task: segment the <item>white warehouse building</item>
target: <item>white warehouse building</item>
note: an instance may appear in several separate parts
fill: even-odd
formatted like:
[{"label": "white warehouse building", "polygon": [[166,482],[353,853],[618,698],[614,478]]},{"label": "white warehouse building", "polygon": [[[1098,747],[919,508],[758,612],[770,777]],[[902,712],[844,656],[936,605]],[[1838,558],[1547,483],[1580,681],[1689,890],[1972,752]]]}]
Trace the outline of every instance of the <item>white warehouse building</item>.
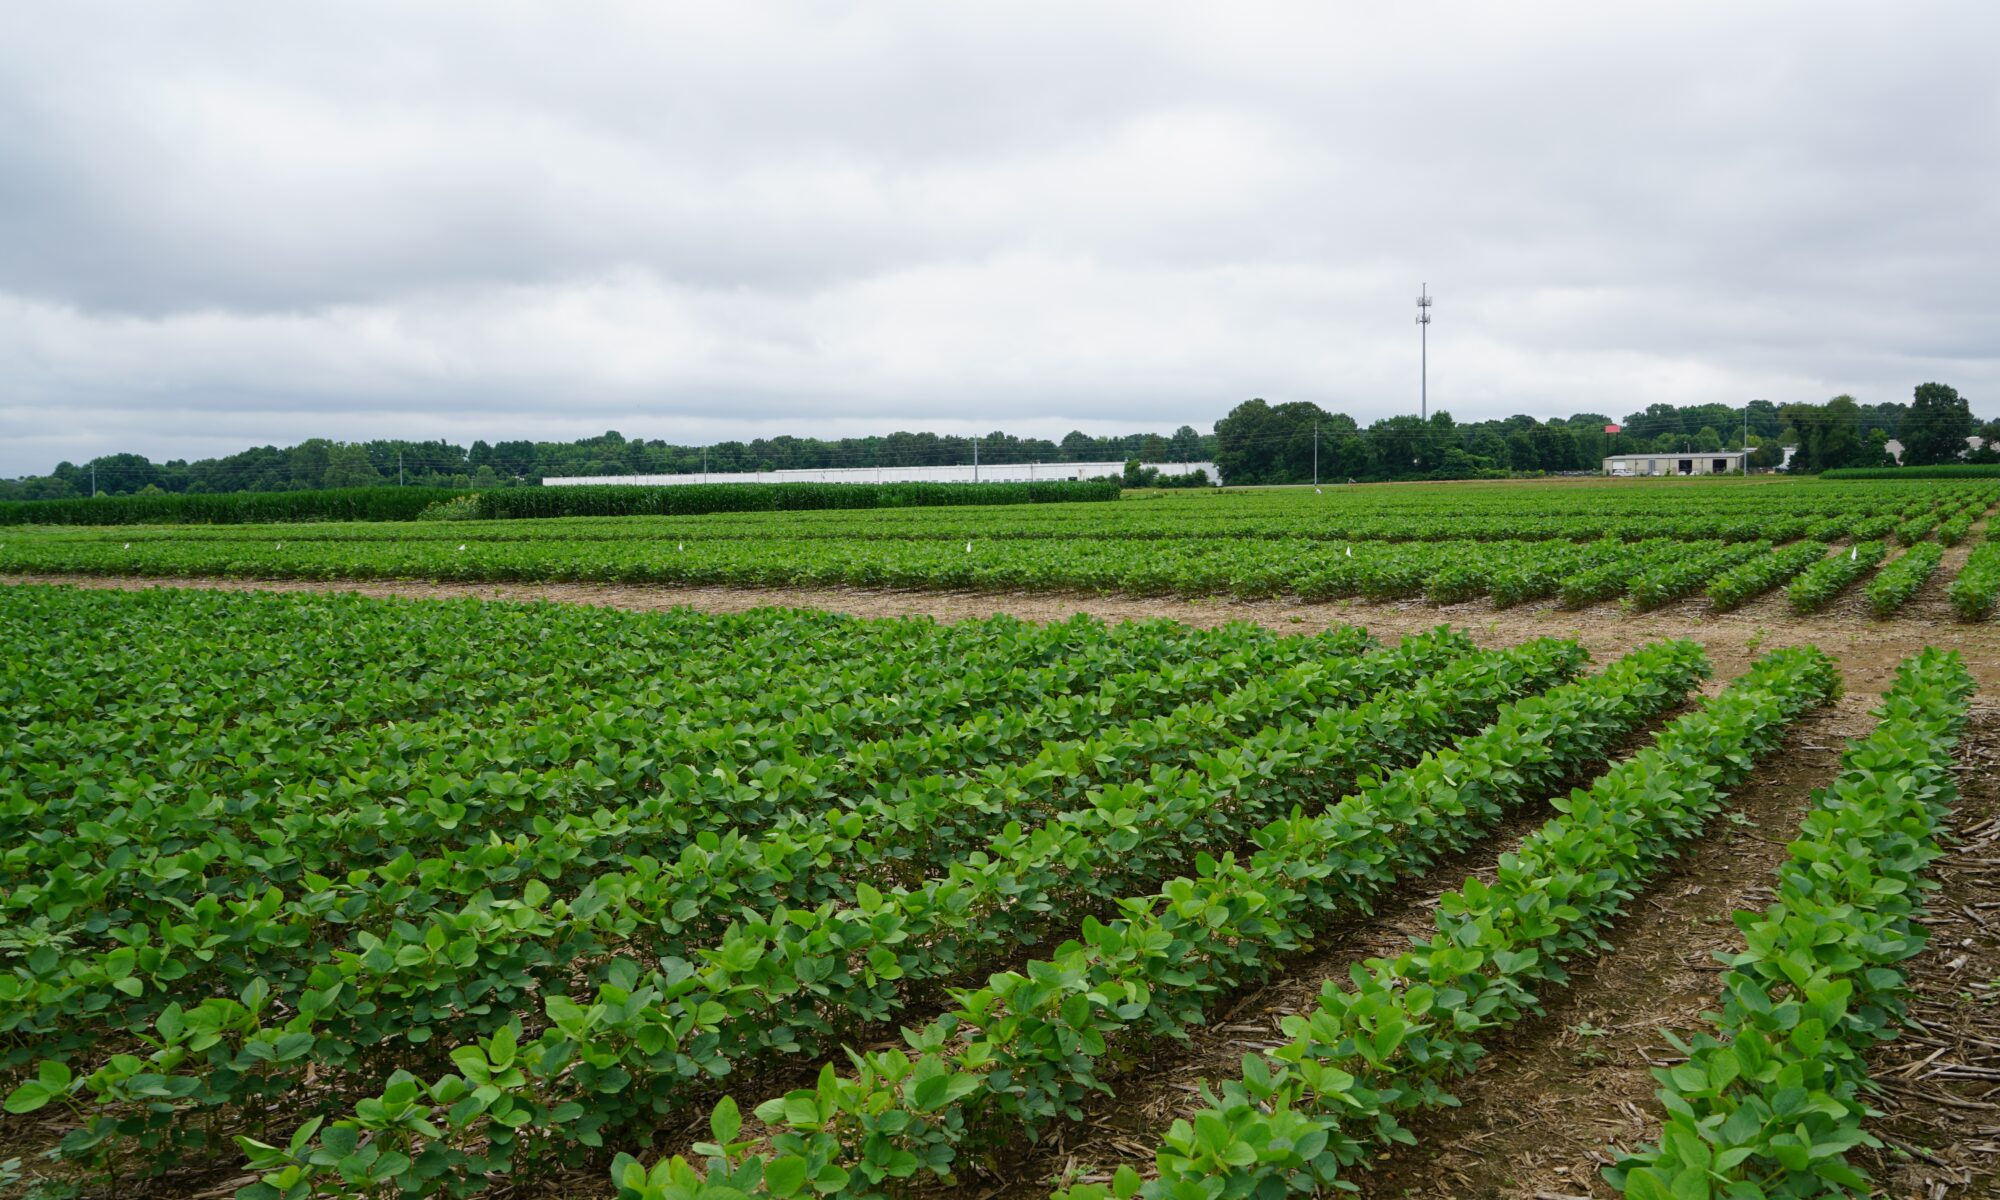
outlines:
[{"label": "white warehouse building", "polygon": [[1745,451],[1719,451],[1711,452],[1656,453],[1607,456],[1603,461],[1603,473],[1614,476],[1647,476],[1740,474],[1744,472]]},{"label": "white warehouse building", "polygon": [[[622,475],[543,478],[543,486],[571,486],[613,484],[660,486],[708,483],[777,483],[800,482],[831,483],[1001,483],[1082,480],[1122,475],[1126,464],[1121,461],[1083,462],[860,468],[797,469],[754,472],[719,472],[664,475]],[[1144,464],[1164,476],[1179,476],[1202,472],[1212,482],[1219,480],[1219,472],[1212,462]]]}]

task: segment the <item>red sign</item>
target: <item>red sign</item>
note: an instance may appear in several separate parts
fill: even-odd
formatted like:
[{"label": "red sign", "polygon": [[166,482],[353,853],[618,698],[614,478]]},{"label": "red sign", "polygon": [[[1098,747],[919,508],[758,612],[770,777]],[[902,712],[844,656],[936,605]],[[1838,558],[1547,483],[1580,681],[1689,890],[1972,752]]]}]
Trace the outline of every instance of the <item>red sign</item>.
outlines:
[{"label": "red sign", "polygon": [[1617,424],[1608,424],[1603,427],[1606,434],[1617,434],[1622,431],[1622,427]]}]

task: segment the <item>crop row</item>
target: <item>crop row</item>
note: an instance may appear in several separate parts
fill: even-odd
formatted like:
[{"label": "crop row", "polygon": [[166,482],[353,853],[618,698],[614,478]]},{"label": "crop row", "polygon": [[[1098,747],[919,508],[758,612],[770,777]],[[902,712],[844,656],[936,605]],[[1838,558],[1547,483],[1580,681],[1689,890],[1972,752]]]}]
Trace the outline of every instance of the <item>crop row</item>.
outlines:
[{"label": "crop row", "polygon": [[1771,542],[1760,541],[1730,545],[1697,553],[1678,553],[1665,561],[1651,566],[1633,579],[1628,589],[1633,605],[1643,611],[1682,598],[1700,590],[1719,575],[1772,552]]},{"label": "crop row", "polygon": [[[0,861],[34,893],[8,892],[11,909],[87,903],[96,879],[128,896],[157,871],[179,896],[198,874],[218,899],[391,860],[431,844],[479,857],[499,838],[546,836],[587,798],[596,840],[637,837],[644,822],[662,823],[656,836],[688,841],[711,813],[738,827],[849,792],[1034,753],[1044,744],[1159,713],[1290,664],[1353,654],[1369,643],[1351,628],[1304,640],[1237,626],[1201,634],[1164,622],[1108,627],[1089,621],[1042,627],[1006,620],[939,628],[926,622],[885,622],[871,638],[830,638],[855,659],[830,667],[814,616],[714,620],[721,636],[746,634],[737,679],[676,678],[682,620],[559,609],[405,605],[352,600],[234,598],[224,637],[299,637],[275,653],[267,641],[233,654],[218,644],[205,678],[185,679],[177,653],[205,643],[175,631],[216,613],[224,598],[177,592],[121,602],[105,594],[10,588],[0,602],[24,618],[9,692],[25,717],[0,760],[0,819],[11,834]],[[314,641],[367,646],[392,669],[335,680],[322,671]],[[458,659],[493,661],[478,648],[491,638],[521,640],[518,672],[496,664],[457,688]],[[296,724],[256,712],[236,720],[232,705],[249,701],[301,714]],[[109,618],[103,637],[64,638],[93,615]],[[454,701],[486,696],[494,681],[520,688],[477,709]],[[613,671],[593,660],[609,651],[629,663]],[[216,892],[218,873],[252,890]]]},{"label": "crop row", "polygon": [[1942,558],[1944,547],[1935,541],[1915,544],[1903,554],[1888,563],[1867,586],[1866,593],[1872,614],[1879,618],[1889,617],[1905,604],[1929,579],[1936,570]]},{"label": "crop row", "polygon": [[[1333,1182],[1336,1169],[1360,1153],[1358,1134],[1393,1133],[1395,1109],[1445,1099],[1434,1082],[1469,1066],[1477,1052],[1471,1033],[1515,1018],[1534,1004],[1527,979],[1561,980],[1560,960],[1593,944],[1589,929],[1624,897],[1625,883],[1697,826],[1717,787],[1774,744],[1785,720],[1829,695],[1836,678],[1823,655],[1792,650],[1773,657],[1699,714],[1682,719],[1628,767],[1616,769],[1503,861],[1499,881],[1448,895],[1439,907],[1440,934],[1401,957],[1359,970],[1354,994],[1328,987],[1318,1013],[1287,1024],[1296,1040],[1269,1060],[1252,1056],[1242,1080],[1193,1122],[1176,1122],[1163,1139],[1157,1195],[1260,1195]],[[649,1170],[627,1157],[613,1167],[626,1196],[665,1197],[689,1181],[779,1197],[805,1188],[840,1197],[905,1193],[917,1172],[953,1173],[970,1148],[1059,1115],[1074,1116],[1112,1037],[1145,1018],[1162,1033],[1184,1028],[1204,1015],[1180,979],[1229,964],[1203,991],[1220,992],[1249,974],[1236,965],[1244,939],[1290,946],[1310,928],[1287,929],[1283,899],[1237,906],[1211,935],[1199,909],[1184,923],[1168,908],[1158,935],[1136,917],[1104,927],[1071,955],[1088,957],[963,997],[956,1019],[909,1038],[918,1057],[889,1052],[859,1056],[854,1078],[824,1072],[818,1085],[761,1105],[756,1114],[776,1136],[735,1143],[735,1107],[718,1106],[705,1172],[674,1158]],[[1462,762],[1439,756],[1450,790],[1485,816],[1461,813],[1427,820],[1419,859],[1460,844],[1505,807],[1551,785],[1551,776],[1482,770],[1481,755],[1498,747],[1468,742]],[[1141,1178],[1127,1171],[1111,1189],[1086,1184],[1065,1194],[1074,1198],[1137,1192]],[[1401,853],[1368,855],[1367,877],[1408,869]],[[1345,838],[1334,869],[1356,869]]]},{"label": "crop row", "polygon": [[1895,1035],[1905,1012],[1905,977],[1898,965],[1924,947],[1921,905],[1924,868],[1938,855],[1941,827],[1955,796],[1951,761],[1974,685],[1957,654],[1930,649],[1901,663],[1873,733],[1848,747],[1840,777],[1819,793],[1778,874],[1777,900],[1761,912],[1737,914],[1746,949],[1728,957],[1714,1033],[1672,1042],[1685,1063],[1655,1071],[1667,1113],[1659,1143],[1624,1158],[1609,1178],[1634,1200],[1673,1200],[1685,1196],[1769,1197],[1839,1195],[1867,1191],[1867,1179],[1845,1159],[1852,1147],[1880,1144],[1863,1126],[1873,1112],[1864,1099],[1867,1051]]},{"label": "crop row", "polygon": [[[1463,652],[1463,639],[1424,639],[1366,673],[1341,669],[1368,640],[1351,628],[1312,638],[1282,638],[1243,626],[1201,633],[1166,623],[1035,627],[1009,621],[945,628],[922,622],[852,622],[776,613],[708,620],[724,633],[790,632],[791,647],[758,644],[760,655],[817,663],[826,631],[876,629],[879,636],[845,641],[885,651],[884,686],[908,689],[891,708],[870,712],[867,671],[850,666],[843,688],[773,694],[809,712],[688,734],[650,701],[612,721],[613,688],[585,708],[561,707],[535,739],[470,724],[465,748],[449,757],[420,742],[396,771],[382,771],[376,753],[399,742],[344,743],[324,761],[289,745],[295,731],[270,713],[230,714],[230,688],[310,714],[312,703],[280,685],[293,665],[305,668],[303,688],[331,714],[407,717],[407,705],[380,705],[374,685],[343,694],[321,673],[311,630],[335,631],[390,663],[417,677],[426,700],[445,690],[422,667],[480,655],[466,635],[521,645],[531,671],[541,650],[582,657],[617,640],[635,662],[666,658],[685,638],[649,644],[642,631],[680,629],[685,615],[637,616],[573,610],[166,593],[134,596],[9,588],[10,634],[38,628],[49,643],[20,642],[2,693],[9,711],[95,713],[121,734],[103,745],[89,723],[24,721],[0,762],[0,821],[8,831],[0,899],[18,936],[0,954],[0,1027],[8,1063],[84,1045],[92,1030],[143,1028],[172,1000],[260,977],[287,1003],[316,964],[462,896],[470,923],[503,920],[539,887],[574,890],[606,871],[642,871],[698,841],[704,823],[741,830],[850,799],[896,815],[943,804],[1027,754],[1042,756],[1035,779],[1066,787],[1081,774],[1064,756],[1109,745],[1101,735],[1256,681],[1258,699],[1225,711],[1254,723],[1335,685],[1394,680]],[[221,639],[252,646],[251,636],[304,638],[251,651],[202,690],[178,676],[209,618],[224,617]],[[979,710],[999,696],[1014,708],[871,742],[848,740],[882,715],[934,720],[943,699]],[[1014,666],[989,678],[961,662],[935,688],[924,683],[930,658],[982,649]],[[609,764],[675,750],[750,759],[648,773]],[[391,1009],[377,1027],[414,1038],[427,1026]],[[73,629],[104,630],[104,644],[62,645]],[[495,668],[491,672],[530,691],[545,679]],[[782,858],[749,872],[742,886],[760,888]],[[1258,676],[1275,669],[1291,689],[1268,688]],[[362,770],[381,774],[360,786],[342,786]]]},{"label": "crop row", "polygon": [[1886,556],[1888,548],[1885,542],[1869,541],[1851,546],[1846,554],[1836,554],[1813,565],[1795,578],[1788,589],[1790,604],[1795,612],[1803,614],[1817,611],[1823,608],[1848,587],[1872,571]]},{"label": "crop row", "polygon": [[378,487],[269,493],[165,494],[36,501],[0,501],[0,526],[39,525],[103,526],[153,524],[225,524],[314,521],[411,522],[435,506],[457,501],[474,517],[487,519],[656,514],[693,514],[1087,502],[1117,500],[1121,489],[1116,479],[1090,482],[833,484],[805,483],[682,485],[659,487],[617,485],[503,488],[478,494],[443,488]]},{"label": "crop row", "polygon": [[[670,1100],[693,1076],[721,1071],[750,1054],[797,1053],[826,1004],[861,1021],[879,1018],[909,979],[957,971],[981,941],[999,951],[1057,911],[1077,886],[1089,891],[1138,876],[1145,861],[1177,863],[1205,840],[1237,838],[1260,821],[1371,763],[1406,758],[1446,737],[1520,688],[1544,685],[1578,662],[1574,646],[1556,644],[1475,659],[1402,699],[1325,717],[1310,728],[1266,729],[1236,750],[1199,758],[1201,770],[1153,775],[1144,786],[1109,790],[1030,837],[1004,830],[984,853],[916,892],[882,893],[860,882],[854,907],[778,911],[727,929],[712,948],[661,959],[663,967],[640,978],[630,960],[654,961],[662,947],[629,940],[688,897],[653,893],[643,873],[614,890],[620,903],[607,915],[602,903],[548,904],[545,892],[522,918],[411,938],[392,954],[341,957],[337,970],[315,972],[297,1003],[314,1029],[282,1071],[322,1073],[352,1051],[351,1025],[388,1005],[420,1015],[456,1000],[482,977],[482,963],[442,953],[489,938],[503,971],[520,942],[575,948],[593,920],[573,921],[569,935],[552,927],[592,909],[627,939],[629,957],[607,962],[596,998],[579,1005],[554,994],[544,1001],[551,1024],[530,1049],[561,1047],[579,1022],[592,1027],[621,994],[643,994],[649,1001],[586,1039],[601,1061],[561,1086],[582,1089],[596,1122]],[[258,1099],[212,1084],[185,1092],[193,1111]],[[1292,787],[1234,797],[1228,782],[1252,780],[1276,764]],[[107,1067],[78,1082],[114,1106],[126,1083]],[[92,1126],[123,1137],[144,1136],[144,1128],[123,1128],[108,1115]],[[1210,810],[1207,819],[1174,821],[1197,801]],[[176,1003],[161,1015],[178,1029],[184,1010]],[[1158,798],[1137,816],[1126,808],[1154,792]],[[1028,903],[1023,890],[1038,888],[1044,902]],[[587,1141],[586,1129],[564,1131]]]},{"label": "crop row", "polygon": [[266,544],[173,542],[8,543],[0,552],[0,570],[307,578],[418,578],[448,581],[546,581],[749,586],[856,586],[998,590],[1050,590],[1257,597],[1292,595],[1315,601],[1357,596],[1380,600],[1428,597],[1443,604],[1490,593],[1502,605],[1558,594],[1571,607],[1619,597],[1640,577],[1661,596],[1699,588],[1710,574],[1762,550],[1762,543],[1687,542],[1664,538],[1641,542],[1327,542],[1310,539],[1241,542],[1186,538],[1097,542],[1045,540],[944,543],[929,541],[743,541],[661,546],[607,542],[397,543],[351,542]]},{"label": "crop row", "polygon": [[1567,984],[1567,964],[1604,947],[1600,931],[1721,804],[1726,792],[1779,745],[1788,723],[1834,696],[1839,679],[1826,656],[1808,648],[1769,655],[1716,699],[1672,724],[1648,748],[1568,798],[1561,811],[1504,858],[1491,885],[1476,879],[1438,901],[1435,933],[1393,958],[1371,960],[1353,969],[1348,987],[1329,980],[1314,1011],[1285,1018],[1288,1042],[1265,1055],[1246,1056],[1241,1077],[1223,1083],[1190,1119],[1176,1120],[1161,1140],[1150,1183],[1128,1170],[1108,1188],[1089,1184],[1057,1193],[1059,1200],[1094,1200],[1143,1192],[1148,1198],[1271,1195],[1341,1186],[1343,1173],[1377,1153],[1378,1143],[1411,1140],[1398,1115],[1456,1102],[1446,1087],[1477,1066],[1488,1035],[1540,1010],[1540,992]]},{"label": "crop row", "polygon": [[[1410,638],[1395,652],[1306,662],[1242,689],[1073,740],[1047,742],[1029,758],[873,790],[784,816],[760,837],[749,823],[701,835],[671,854],[679,830],[641,827],[628,814],[599,809],[580,823],[554,824],[509,846],[503,858],[450,852],[420,859],[408,853],[374,870],[307,880],[297,892],[253,890],[241,904],[187,906],[170,895],[119,895],[129,926],[106,930],[118,949],[35,962],[7,998],[6,1017],[17,1034],[36,1032],[50,1045],[66,1045],[102,1022],[112,989],[135,980],[145,991],[114,1011],[123,1028],[143,1030],[168,1002],[261,979],[287,1000],[309,985],[318,963],[335,963],[366,1020],[348,1016],[329,1048],[490,1030],[492,1013],[423,1016],[445,991],[471,991],[505,1001],[550,970],[565,978],[583,962],[617,952],[655,960],[730,940],[725,926],[736,906],[780,897],[795,905],[850,903],[871,883],[881,886],[1001,842],[1007,822],[1089,801],[1107,789],[1124,800],[1157,783],[1164,764],[1241,745],[1254,754],[1296,726],[1385,687],[1416,687],[1394,713],[1442,692],[1434,720],[1477,714],[1480,673],[1450,671],[1427,686],[1418,680],[1469,652],[1462,634]],[[1342,724],[1369,754],[1407,753],[1366,728],[1391,714],[1376,704]],[[1527,685],[1574,666],[1573,651],[1506,678],[1509,686]],[[541,947],[524,963],[519,939],[479,940],[512,920]],[[1397,736],[1422,746],[1424,709]],[[176,939],[211,952],[200,959],[174,951]],[[785,923],[782,909],[762,926]],[[330,1057],[319,1066],[353,1065]],[[64,907],[83,902],[63,893]]]},{"label": "crop row", "polygon": [[[1859,522],[1880,522],[1878,537],[1909,521],[1981,513],[2000,497],[2000,485],[1960,483],[1896,483],[1831,486],[1745,486],[1737,482],[1675,481],[1669,484],[1406,488],[1332,488],[1323,494],[1285,490],[1176,495],[1112,504],[987,505],[976,501],[1007,495],[1004,484],[963,489],[974,507],[762,512],[713,512],[706,515],[545,518],[558,512],[523,509],[523,519],[407,522],[340,522],[321,512],[312,523],[93,529],[81,526],[8,531],[14,537],[125,541],[152,538],[256,542],[346,540],[617,540],[658,542],[787,537],[858,539],[951,539],[1314,538],[1322,540],[1593,540],[1601,537],[1739,541],[1844,538]],[[605,501],[639,506],[658,493],[688,499],[712,492],[746,505],[760,490],[604,488]],[[491,495],[491,504],[551,504],[584,494],[572,489],[517,489]],[[832,489],[834,497],[863,498],[869,489]]]},{"label": "crop row", "polygon": [[1723,572],[1710,580],[1706,595],[1716,611],[1730,611],[1784,583],[1826,558],[1827,552],[1824,545],[1815,541],[1806,541],[1775,549]]},{"label": "crop row", "polygon": [[[1604,743],[1679,700],[1705,669],[1697,649],[1674,643],[1630,657],[1596,678],[1507,706],[1491,730],[1370,785],[1318,815],[1302,812],[1268,821],[1250,837],[1257,850],[1247,859],[1202,857],[1199,874],[1116,902],[1109,924],[1086,920],[1082,940],[1059,947],[1056,960],[993,976],[976,992],[956,994],[957,1008],[909,1035],[951,1079],[923,1086],[924,1100],[971,1101],[964,1082],[976,1075],[1001,1086],[980,1089],[988,1112],[1033,1122],[1066,1110],[1089,1085],[1092,1054],[1081,1051],[1115,1025],[1138,1033],[1181,1027],[1200,1015],[1203,998],[1270,969],[1274,959],[1334,910],[1352,907],[1497,816],[1509,798],[1538,790],[1602,753]],[[616,987],[585,1009],[558,1006],[543,1037],[527,1044],[504,1031],[453,1057],[460,1068],[499,1047],[521,1076],[501,1111],[510,1117],[525,1104],[519,1137],[565,1135],[587,1141],[608,1110],[643,1099],[634,1052],[620,1049],[661,1005],[663,980],[656,976],[637,988]],[[431,1153],[465,1165],[507,1134],[484,1112],[444,1114],[466,1076],[455,1074],[427,1082],[401,1074],[376,1101],[444,1132],[441,1145],[412,1127],[371,1124],[375,1101],[318,1135],[368,1129],[375,1145],[398,1146],[397,1171]],[[560,1098],[616,1063],[618,1088],[566,1105]],[[1154,820],[1106,833],[1135,849],[1166,823]],[[1019,1069],[1002,1081],[982,1055],[1019,1055]],[[875,1098],[858,1101],[865,1108],[902,1089],[901,1075]],[[376,1166],[354,1178],[333,1163],[350,1186],[368,1183]],[[1104,972],[1140,972],[1113,986]],[[322,1150],[301,1146],[302,1170]],[[1218,790],[1204,779],[1188,795]]]},{"label": "crop row", "polygon": [[1953,581],[1947,593],[1956,615],[1962,620],[1971,621],[1983,620],[1991,616],[2000,602],[2000,543],[1989,535],[1988,539],[1973,550]]}]

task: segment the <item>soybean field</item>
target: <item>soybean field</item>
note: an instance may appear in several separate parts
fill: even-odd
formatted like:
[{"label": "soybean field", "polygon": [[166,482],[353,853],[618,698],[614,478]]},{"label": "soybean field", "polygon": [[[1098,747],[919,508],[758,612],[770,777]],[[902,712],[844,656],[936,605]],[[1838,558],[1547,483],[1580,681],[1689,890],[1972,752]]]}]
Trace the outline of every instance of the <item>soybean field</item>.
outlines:
[{"label": "soybean field", "polygon": [[0,528],[0,573],[148,577],[1010,592],[1447,605],[1643,612],[1674,604],[1722,614],[1762,600],[1803,619],[1832,611],[1892,620],[1929,584],[1932,615],[1977,623],[1993,614],[2000,587],[1986,544],[1987,515],[2000,499],[2000,483],[1978,479],[1897,481],[1623,481],[1166,493],[1120,501],[653,516],[90,527],[55,525]]},{"label": "soybean field", "polygon": [[[1698,642],[1662,640],[1598,662],[1566,638],[1487,646],[1448,624],[1390,641],[1345,624],[1299,634],[1243,623],[868,619],[797,610],[637,613],[570,605],[19,585],[2,589],[0,933],[1,1182],[42,1195],[317,1196],[917,1197],[959,1190],[1071,1200],[1375,1191],[1468,1145],[1437,1122],[1524,1099],[1483,1094],[1482,1080],[1555,1052],[1574,1006],[1636,1002],[1592,978],[1627,959],[1649,906],[1684,889],[1688,863],[1777,846],[1753,905],[1707,913],[1727,970],[1692,969],[1698,1006],[1644,1028],[1633,1128],[1595,1138],[1573,1188],[1635,1197],[1839,1194],[1900,1170],[1872,1081],[1908,1038],[1933,1064],[1960,1060],[1920,978],[1936,862],[1995,825],[1990,785],[1960,795],[1963,758],[1996,746],[1966,663],[1947,648],[1909,655],[1881,696],[1847,697],[1835,662],[1810,646],[1769,650],[1725,678]],[[1831,756],[1813,787],[1778,809],[1766,801],[1808,745]],[[1989,876],[1954,876],[1947,914],[2000,903]],[[1976,1075],[1945,1083],[1957,1104],[1982,1104]],[[1991,943],[1959,957],[1992,968]]]}]

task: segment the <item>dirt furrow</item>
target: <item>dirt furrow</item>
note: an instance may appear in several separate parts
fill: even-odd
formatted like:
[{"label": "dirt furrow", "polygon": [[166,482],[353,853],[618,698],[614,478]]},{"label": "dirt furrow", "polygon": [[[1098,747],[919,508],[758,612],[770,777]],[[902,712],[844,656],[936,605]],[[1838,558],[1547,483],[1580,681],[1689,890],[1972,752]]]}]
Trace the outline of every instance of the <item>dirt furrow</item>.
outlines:
[{"label": "dirt furrow", "polygon": [[1345,980],[1349,964],[1399,952],[1415,937],[1433,929],[1432,914],[1441,895],[1462,885],[1471,876],[1492,880],[1498,858],[1549,816],[1547,806],[1539,804],[1507,820],[1484,841],[1398,888],[1369,915],[1357,915],[1329,929],[1309,954],[1287,964],[1284,976],[1242,994],[1216,1012],[1205,1029],[1195,1032],[1187,1044],[1165,1043],[1114,1081],[1115,1097],[1097,1097],[1087,1104],[1085,1122],[1057,1126],[1011,1161],[1004,1176],[980,1190],[998,1200],[1043,1200],[1053,1187],[1083,1180],[1106,1182],[1119,1166],[1128,1165],[1149,1176],[1160,1135],[1175,1118],[1190,1115],[1197,1106],[1200,1084],[1238,1075],[1244,1055],[1269,1049],[1286,1041],[1279,1024],[1285,1016],[1311,1011],[1325,982]]},{"label": "dirt furrow", "polygon": [[1884,1114],[1869,1126],[1885,1145],[1856,1157],[1890,1196],[1940,1200],[2000,1194],[2000,697],[1981,701],[1962,740],[1957,771],[1961,796],[1953,824],[1957,839],[1930,872],[1941,886],[1927,897],[1929,945],[1908,964],[1914,1026],[1870,1057],[1871,1074],[1884,1088],[1871,1102]]},{"label": "dirt furrow", "polygon": [[[1102,1181],[1126,1163],[1149,1175],[1160,1132],[1194,1105],[1201,1082],[1237,1075],[1244,1056],[1284,1042],[1280,1024],[1287,1015],[1310,1011],[1327,981],[1344,982],[1350,964],[1400,952],[1414,938],[1429,933],[1439,896],[1461,887],[1469,876],[1493,880],[1499,858],[1549,817],[1552,808],[1543,800],[1515,812],[1471,846],[1393,888],[1369,914],[1354,914],[1325,929],[1310,950],[1287,961],[1282,976],[1233,997],[1184,1043],[1164,1042],[1110,1080],[1115,1095],[1090,1098],[1082,1124],[1061,1124],[1045,1132],[1037,1145],[1016,1147],[1001,1175],[980,1188],[982,1195],[1010,1200],[1040,1200],[1055,1185],[1086,1179]],[[1675,713],[1624,739],[1601,762],[1569,781],[1567,786],[1585,786],[1603,769],[1647,745]]]},{"label": "dirt furrow", "polygon": [[1607,934],[1614,948],[1574,967],[1571,986],[1549,994],[1546,1012],[1496,1037],[1478,1071],[1454,1089],[1463,1107],[1415,1116],[1408,1122],[1418,1144],[1384,1153],[1361,1183],[1364,1197],[1440,1196],[1521,1200],[1545,1196],[1614,1196],[1598,1175],[1610,1143],[1633,1144],[1657,1133],[1652,1067],[1672,1061],[1660,1029],[1693,1030],[1715,1005],[1720,967],[1714,956],[1738,943],[1732,913],[1768,903],[1771,882],[1815,788],[1833,779],[1845,741],[1872,729],[1871,696],[1851,696],[1795,725],[1779,754],[1736,791],[1728,808],[1666,873],[1656,876]]},{"label": "dirt furrow", "polygon": [[1923,586],[1894,616],[1894,620],[1912,620],[1947,624],[1955,622],[1956,618],[1949,601],[1948,590],[1974,549],[1985,540],[1991,518],[1983,517],[1973,525],[1970,533],[1957,544],[1946,548],[1937,568]]}]

